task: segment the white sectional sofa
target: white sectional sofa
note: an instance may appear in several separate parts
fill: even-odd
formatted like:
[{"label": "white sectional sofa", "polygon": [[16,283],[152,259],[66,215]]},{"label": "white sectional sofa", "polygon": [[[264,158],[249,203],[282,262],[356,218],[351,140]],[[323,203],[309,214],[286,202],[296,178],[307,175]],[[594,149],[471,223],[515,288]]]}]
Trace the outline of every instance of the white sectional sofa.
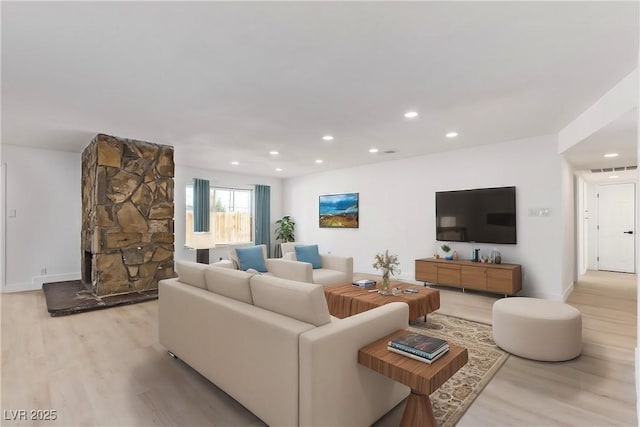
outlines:
[{"label": "white sectional sofa", "polygon": [[175,265],[179,277],[159,281],[159,338],[162,345],[211,381],[268,424],[274,426],[369,426],[410,394],[408,388],[357,363],[358,349],[371,342],[398,329],[407,328],[408,306],[402,303],[393,303],[344,319],[336,319],[329,314],[322,286],[179,260]]},{"label": "white sectional sofa", "polygon": [[[304,282],[325,285],[323,286],[350,283],[353,281],[353,258],[341,256],[324,254],[320,254],[321,268],[313,269],[310,263],[300,263],[306,266],[303,276],[296,279]],[[295,246],[301,244],[298,242],[281,243],[282,255],[284,260],[299,262],[296,257]]]}]

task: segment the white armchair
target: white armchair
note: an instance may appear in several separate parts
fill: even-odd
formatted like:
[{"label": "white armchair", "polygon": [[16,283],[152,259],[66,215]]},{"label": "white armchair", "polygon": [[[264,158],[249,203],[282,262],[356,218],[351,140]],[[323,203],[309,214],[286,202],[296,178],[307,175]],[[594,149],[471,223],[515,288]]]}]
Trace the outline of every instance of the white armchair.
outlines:
[{"label": "white armchair", "polygon": [[353,282],[353,258],[334,255],[320,254],[321,268],[314,269],[310,263],[302,262],[297,261],[295,249],[295,245],[302,245],[298,242],[281,243],[283,259],[288,261],[297,263],[305,266],[305,273],[304,277],[297,277],[296,280],[312,283],[320,284],[324,286],[331,285],[349,283]]}]

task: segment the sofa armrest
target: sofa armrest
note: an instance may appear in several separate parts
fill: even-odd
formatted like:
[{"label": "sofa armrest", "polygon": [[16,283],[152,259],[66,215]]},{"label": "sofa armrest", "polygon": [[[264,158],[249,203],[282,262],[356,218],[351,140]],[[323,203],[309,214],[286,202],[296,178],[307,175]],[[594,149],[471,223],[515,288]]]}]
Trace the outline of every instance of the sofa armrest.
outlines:
[{"label": "sofa armrest", "polygon": [[347,275],[347,282],[353,282],[353,257],[345,257],[333,255],[320,255],[321,260],[322,268],[343,272]]},{"label": "sofa armrest", "polygon": [[328,324],[305,332],[300,336],[300,425],[370,425],[404,399],[409,393],[410,389],[358,363],[358,350],[368,344],[397,330],[408,328],[408,304],[395,302],[343,319],[335,320]]},{"label": "sofa armrest", "polygon": [[265,260],[268,272],[279,278],[298,281],[308,283],[313,283],[312,268],[312,264],[276,258]]}]

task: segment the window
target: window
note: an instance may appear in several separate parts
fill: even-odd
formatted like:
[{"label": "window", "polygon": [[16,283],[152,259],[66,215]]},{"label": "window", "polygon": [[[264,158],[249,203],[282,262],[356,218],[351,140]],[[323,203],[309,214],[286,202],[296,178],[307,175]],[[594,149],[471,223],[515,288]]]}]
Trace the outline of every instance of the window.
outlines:
[{"label": "window", "polygon": [[[253,241],[253,190],[210,187],[210,228],[214,244],[248,243]],[[186,242],[194,242],[194,236],[201,233],[194,233],[193,214],[193,185],[189,183],[186,187]]]}]

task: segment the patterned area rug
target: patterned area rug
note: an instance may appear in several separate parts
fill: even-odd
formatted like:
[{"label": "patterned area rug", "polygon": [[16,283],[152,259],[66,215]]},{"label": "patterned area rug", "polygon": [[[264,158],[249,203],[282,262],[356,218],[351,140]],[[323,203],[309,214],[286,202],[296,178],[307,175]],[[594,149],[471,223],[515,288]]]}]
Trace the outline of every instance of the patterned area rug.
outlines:
[{"label": "patterned area rug", "polygon": [[430,395],[438,427],[454,426],[489,381],[507,359],[508,354],[497,347],[492,339],[492,331],[491,326],[454,317],[434,313],[429,315],[427,324],[422,320],[411,321],[409,329],[431,336],[437,337],[464,347],[468,350],[468,363],[436,391]]}]

